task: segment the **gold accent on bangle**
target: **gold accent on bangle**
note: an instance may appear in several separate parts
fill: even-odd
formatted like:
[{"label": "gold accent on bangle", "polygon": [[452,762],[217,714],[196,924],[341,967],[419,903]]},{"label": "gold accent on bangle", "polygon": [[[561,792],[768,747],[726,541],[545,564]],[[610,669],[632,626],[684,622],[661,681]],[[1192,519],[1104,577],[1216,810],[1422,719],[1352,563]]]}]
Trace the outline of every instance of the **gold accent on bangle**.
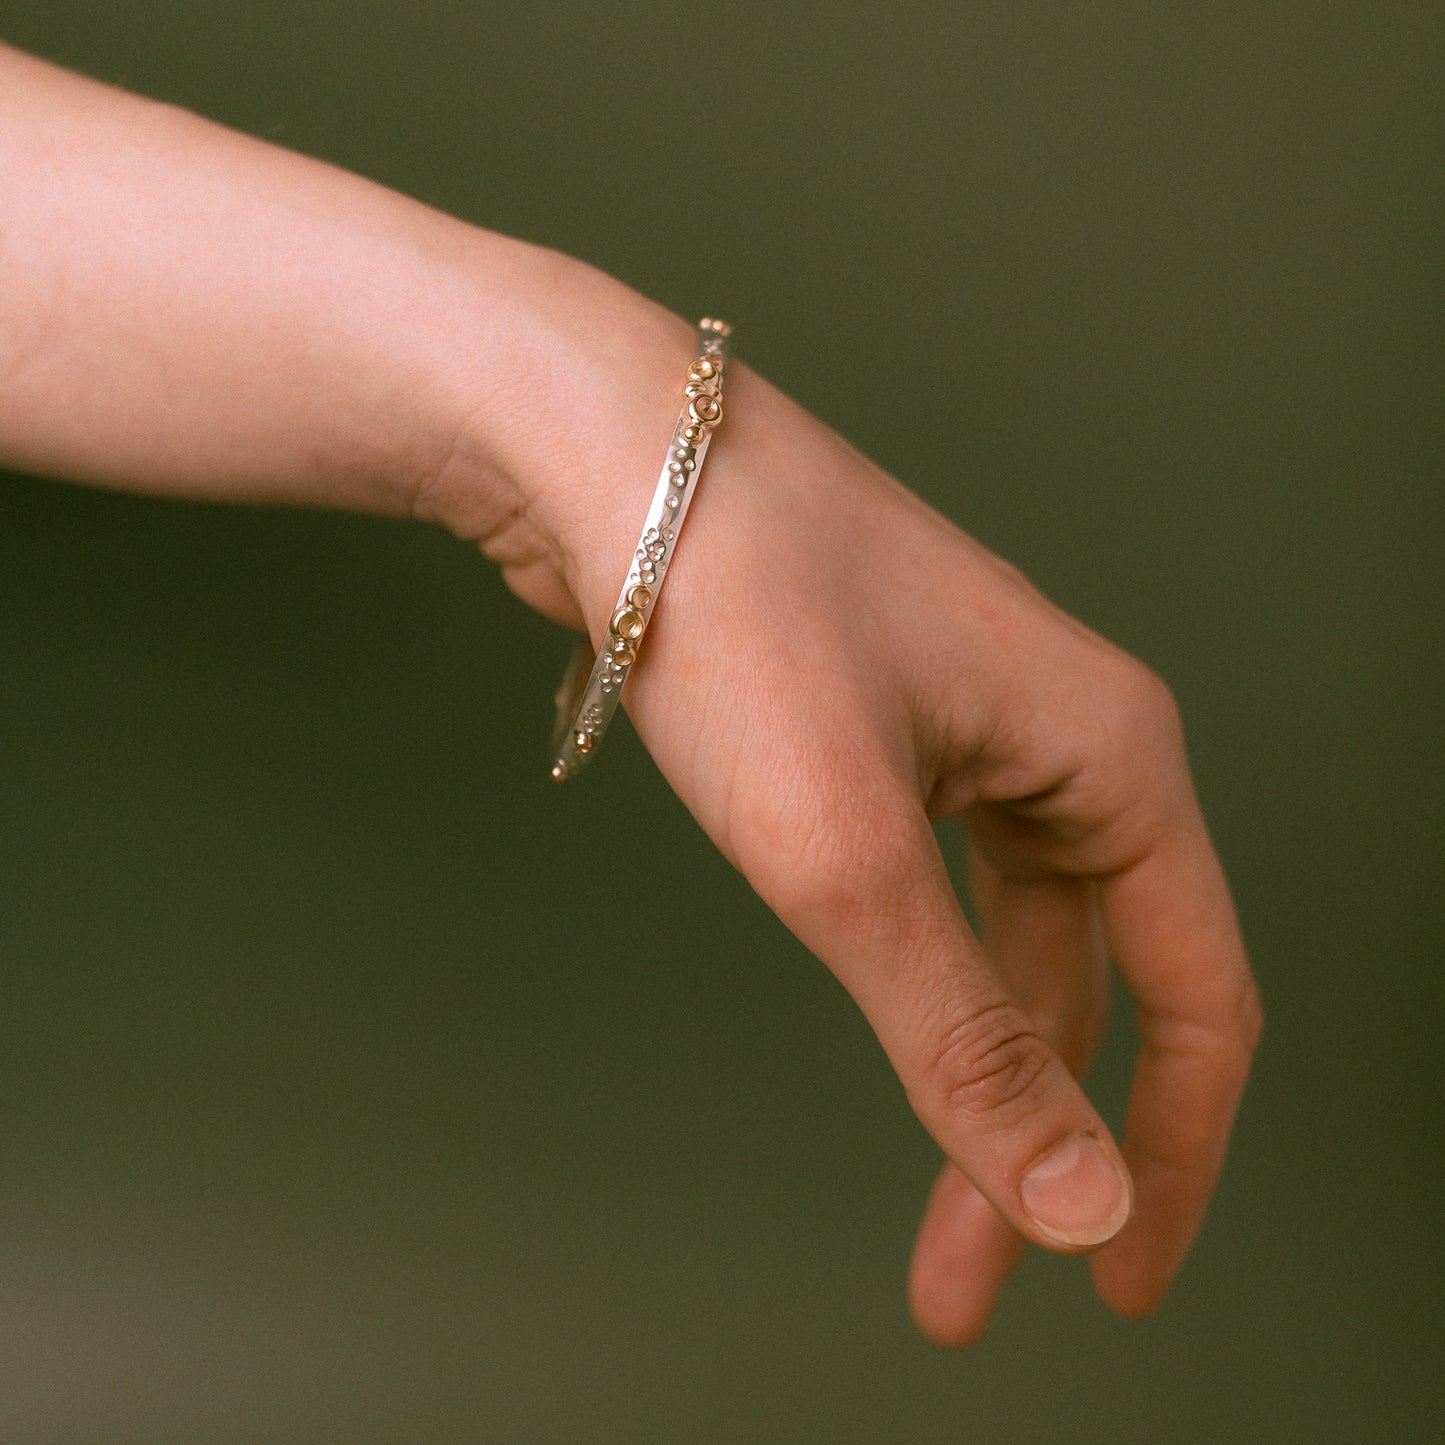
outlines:
[{"label": "gold accent on bangle", "polygon": [[680,411],[632,563],[610,616],[607,633],[588,674],[585,638],[580,641],[557,701],[558,712],[551,777],[559,782],[571,779],[593,754],[619,704],[621,692],[657,603],[712,437],[723,417],[722,393],[731,327],[716,318],[704,318],[698,325],[698,352],[687,368]]},{"label": "gold accent on bangle", "polygon": [[619,609],[613,616],[610,626],[613,633],[618,637],[634,643],[641,638],[646,624],[641,612],[630,606]]},{"label": "gold accent on bangle", "polygon": [[715,427],[722,418],[721,400],[709,391],[691,397],[688,410],[694,420],[706,427]]}]

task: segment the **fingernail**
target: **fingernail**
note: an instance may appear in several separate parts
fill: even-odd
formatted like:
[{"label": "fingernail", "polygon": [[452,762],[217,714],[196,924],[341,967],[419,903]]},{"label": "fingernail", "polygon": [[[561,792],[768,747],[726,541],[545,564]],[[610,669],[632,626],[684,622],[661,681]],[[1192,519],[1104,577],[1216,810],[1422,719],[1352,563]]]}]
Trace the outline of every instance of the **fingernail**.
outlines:
[{"label": "fingernail", "polygon": [[1098,1245],[1116,1234],[1128,1217],[1131,1205],[1128,1181],[1104,1146],[1090,1134],[1076,1134],[1065,1139],[1037,1160],[1026,1173],[1019,1189],[1025,1207],[1041,1230],[1060,1243],[1078,1246]]}]

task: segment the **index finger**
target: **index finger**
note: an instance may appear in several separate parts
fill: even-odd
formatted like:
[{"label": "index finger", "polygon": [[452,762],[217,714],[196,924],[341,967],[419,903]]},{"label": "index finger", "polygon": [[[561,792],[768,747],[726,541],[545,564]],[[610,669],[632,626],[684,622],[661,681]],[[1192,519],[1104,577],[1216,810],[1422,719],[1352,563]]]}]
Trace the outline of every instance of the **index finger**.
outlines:
[{"label": "index finger", "polygon": [[1091,1261],[1096,1287],[1108,1305],[1122,1313],[1140,1316],[1156,1307],[1193,1242],[1220,1172],[1232,1126],[1262,1026],[1262,1011],[1225,878],[1193,798],[1150,852],[1103,882],[1101,894],[1106,935],[1118,967],[1138,1003],[1142,1047],[1131,1089],[1122,1150],[1134,1180],[1136,1209],[1129,1223]]}]

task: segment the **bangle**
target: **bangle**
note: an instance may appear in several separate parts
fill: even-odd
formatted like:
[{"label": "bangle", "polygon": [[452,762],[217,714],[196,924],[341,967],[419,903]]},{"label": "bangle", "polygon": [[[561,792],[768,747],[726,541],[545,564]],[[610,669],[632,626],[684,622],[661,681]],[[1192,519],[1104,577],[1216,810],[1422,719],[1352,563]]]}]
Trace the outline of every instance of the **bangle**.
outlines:
[{"label": "bangle", "polygon": [[688,368],[682,409],[676,422],[660,476],[629,571],[619,593],[603,642],[588,672],[589,645],[585,637],[578,641],[569,670],[556,699],[558,707],[551,775],[558,783],[573,777],[593,755],[617,709],[621,693],[658,599],[701,472],[711,435],[722,418],[722,389],[731,329],[725,322],[708,318],[698,324],[698,354]]}]

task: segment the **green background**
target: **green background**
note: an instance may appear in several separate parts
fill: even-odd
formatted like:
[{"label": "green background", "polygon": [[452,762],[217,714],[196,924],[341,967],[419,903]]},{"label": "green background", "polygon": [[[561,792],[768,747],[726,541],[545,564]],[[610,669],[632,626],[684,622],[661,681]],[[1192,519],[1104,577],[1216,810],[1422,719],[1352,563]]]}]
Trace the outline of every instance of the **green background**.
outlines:
[{"label": "green background", "polygon": [[[1083,1263],[1031,1255],[977,1350],[948,1355],[914,1335],[902,1298],[907,1249],[936,1158],[854,1007],[701,837],[626,728],[583,788],[554,790],[543,750],[566,638],[509,596],[486,561],[442,532],[334,515],[207,509],[6,478],[0,497],[0,1434],[8,1442],[1429,1441],[1443,1431],[1441,1261],[1440,519],[1445,23],[1433,2],[743,4],[0,0],[0,36],[45,55],[357,170],[472,220],[579,254],[683,312],[729,315],[745,356],[1076,613],[1164,673],[1182,702],[1203,802],[1233,881],[1270,1019],[1228,1170],[1199,1246],[1160,1315],[1120,1322],[1093,1299]],[[1097,1094],[1117,1121],[1131,1046],[1122,1011],[1097,1073]]]}]

